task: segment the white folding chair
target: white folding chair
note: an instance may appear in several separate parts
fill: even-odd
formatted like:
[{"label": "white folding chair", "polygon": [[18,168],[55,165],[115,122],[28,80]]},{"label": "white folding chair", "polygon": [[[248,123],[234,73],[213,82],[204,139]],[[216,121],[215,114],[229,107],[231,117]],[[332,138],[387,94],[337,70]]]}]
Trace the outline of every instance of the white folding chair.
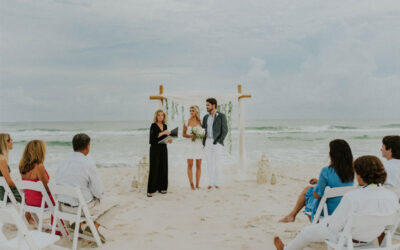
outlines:
[{"label": "white folding chair", "polygon": [[[42,182],[40,181],[36,182],[19,180],[21,181],[16,182],[16,185],[21,195],[21,203],[20,214],[24,219],[25,212],[30,212],[33,218],[38,225],[38,230],[42,232],[42,229],[49,229],[53,228],[49,225],[43,225],[44,217],[46,213],[52,215],[54,212],[54,207],[48,194]],[[32,206],[26,204],[26,200],[25,193],[26,190],[30,190],[40,192],[42,195],[42,199],[40,207]],[[55,225],[57,225],[57,229],[61,232],[64,237],[68,235],[65,229],[60,220],[55,220],[54,218],[53,223]]]},{"label": "white folding chair", "polygon": [[[0,208],[0,249],[5,250],[13,249],[24,250],[36,250],[43,249],[49,247],[57,249],[60,249],[53,245],[55,242],[59,240],[59,236],[49,234],[38,231],[29,231],[26,225],[19,215],[16,209],[10,207],[8,208]],[[4,223],[7,223],[16,225],[18,232],[16,237],[12,239],[8,240],[3,234],[2,229]]]},{"label": "white folding chair", "polygon": [[[350,215],[350,219],[346,224],[343,230],[339,235],[338,242],[333,242],[328,240],[324,241],[327,245],[329,250],[333,249],[338,250],[342,250],[346,249],[350,250],[357,249],[363,249],[376,250],[381,249],[391,250],[400,248],[400,244],[393,245],[392,241],[392,237],[399,223],[400,214],[397,212],[389,215],[359,215],[354,213]],[[380,246],[377,243],[377,238],[383,233],[385,233],[385,237]],[[363,243],[354,243],[354,240],[356,240]]]},{"label": "white folding chair", "polygon": [[328,208],[326,203],[327,199],[337,197],[343,196],[343,195],[352,190],[353,190],[357,188],[354,186],[348,186],[344,187],[340,187],[334,188],[326,187],[324,191],[324,194],[320,201],[319,205],[313,219],[312,224],[317,224],[321,216],[322,211],[324,211],[324,216],[328,217]]},{"label": "white folding chair", "polygon": [[[54,220],[58,219],[62,219],[71,223],[69,224],[75,223],[75,226],[73,238],[73,245],[72,249],[75,250],[77,249],[78,237],[80,237],[91,241],[95,241],[99,248],[102,244],[98,232],[94,224],[94,219],[91,215],[83,196],[81,191],[79,187],[74,187],[58,185],[51,186],[52,193],[56,203],[54,213]],[[59,200],[59,195],[70,197],[74,199],[78,202],[78,206],[74,207],[75,213],[61,210],[61,203]],[[86,222],[88,224],[91,231],[94,237],[92,237],[79,233],[80,225],[82,222]],[[55,226],[53,223],[52,234],[54,234],[55,230]]]},{"label": "white folding chair", "polygon": [[18,209],[18,202],[17,202],[15,197],[9,186],[6,181],[4,177],[0,177],[0,187],[2,187],[5,191],[4,195],[3,200],[0,200],[0,208],[6,207],[8,199],[10,200],[12,205],[17,209]]},{"label": "white folding chair", "polygon": [[[397,187],[387,186],[387,190],[388,189],[394,192],[399,198],[399,204],[400,202],[400,187]],[[400,240],[400,224],[399,226],[395,232],[395,234],[393,236],[394,239],[399,240]]]}]

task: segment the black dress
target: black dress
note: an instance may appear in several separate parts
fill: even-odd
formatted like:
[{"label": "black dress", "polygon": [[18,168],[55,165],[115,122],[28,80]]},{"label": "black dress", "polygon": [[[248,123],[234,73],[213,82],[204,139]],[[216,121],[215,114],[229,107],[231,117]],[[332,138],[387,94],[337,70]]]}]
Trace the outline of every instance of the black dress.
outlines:
[{"label": "black dress", "polygon": [[147,193],[153,193],[157,191],[161,192],[162,191],[166,191],[168,187],[168,159],[167,144],[158,144],[158,142],[167,137],[166,135],[158,137],[159,133],[163,132],[163,131],[167,130],[167,125],[163,123],[163,130],[160,130],[159,126],[155,123],[152,123],[150,130],[150,137],[149,141],[150,145],[150,165],[148,185]]}]

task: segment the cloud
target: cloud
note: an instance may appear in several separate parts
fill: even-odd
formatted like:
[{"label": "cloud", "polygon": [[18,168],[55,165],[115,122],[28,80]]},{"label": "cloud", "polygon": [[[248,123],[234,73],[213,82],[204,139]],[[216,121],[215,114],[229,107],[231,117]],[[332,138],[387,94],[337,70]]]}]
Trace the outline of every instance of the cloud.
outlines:
[{"label": "cloud", "polygon": [[235,92],[237,84],[243,83],[244,91],[254,95],[246,104],[248,119],[291,118],[396,118],[396,114],[390,107],[398,106],[400,71],[399,57],[400,31],[394,27],[400,26],[400,6],[397,0],[367,1],[301,1],[250,0],[244,5],[242,1],[181,1],[177,0],[113,1],[100,0],[96,1],[51,0],[38,2],[22,1],[6,1],[0,5],[1,20],[0,25],[0,81],[1,93],[7,93],[0,100],[0,121],[27,120],[60,120],[149,119],[156,104],[148,100],[149,94],[157,94],[158,84],[164,84],[167,89],[194,92],[204,90]]}]

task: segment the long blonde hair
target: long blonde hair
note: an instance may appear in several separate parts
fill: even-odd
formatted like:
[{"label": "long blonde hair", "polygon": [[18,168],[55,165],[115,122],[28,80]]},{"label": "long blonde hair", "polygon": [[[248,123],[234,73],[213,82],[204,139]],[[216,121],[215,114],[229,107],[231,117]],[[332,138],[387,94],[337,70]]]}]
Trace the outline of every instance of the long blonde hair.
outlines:
[{"label": "long blonde hair", "polygon": [[198,106],[196,105],[194,105],[189,108],[194,110],[196,114],[196,119],[201,123],[199,124],[203,123],[201,121],[200,114],[200,110]]},{"label": "long blonde hair", "polygon": [[19,170],[21,174],[25,174],[32,170],[34,168],[34,164],[40,164],[44,162],[46,153],[46,145],[44,141],[40,140],[31,140],[26,146],[19,164]]},{"label": "long blonde hair", "polygon": [[5,133],[0,133],[0,155],[2,155],[6,158],[7,162],[9,158],[8,159],[9,152],[8,145],[9,141],[11,138],[9,134]]},{"label": "long blonde hair", "polygon": [[159,109],[155,112],[153,120],[154,124],[155,123],[159,122],[157,120],[157,116],[159,113],[163,113],[163,115],[164,117],[162,122],[165,124],[167,123],[167,114],[163,111],[165,110]]}]

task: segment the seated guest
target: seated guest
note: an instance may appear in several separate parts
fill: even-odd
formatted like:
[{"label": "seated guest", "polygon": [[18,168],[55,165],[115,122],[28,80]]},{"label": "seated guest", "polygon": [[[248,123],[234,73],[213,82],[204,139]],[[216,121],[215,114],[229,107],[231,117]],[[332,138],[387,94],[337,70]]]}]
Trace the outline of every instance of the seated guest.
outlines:
[{"label": "seated guest", "polygon": [[[9,150],[13,150],[13,141],[10,135],[8,134],[1,133],[0,136],[0,177],[4,177],[4,178],[11,190],[17,202],[21,202],[21,197],[17,189],[15,184],[12,179],[10,173],[10,169],[8,163],[8,158]],[[0,201],[3,201],[5,192],[4,188],[0,187]]]},{"label": "seated guest", "polygon": [[[305,214],[308,215],[310,220],[312,221],[315,213],[319,205],[320,198],[324,195],[324,191],[327,186],[332,188],[348,186],[353,186],[354,176],[352,152],[349,145],[345,140],[337,139],[330,142],[329,146],[330,148],[329,156],[331,161],[329,166],[323,168],[318,179],[312,179],[308,182],[311,184],[316,184],[316,186],[307,186],[300,195],[293,210],[278,222],[294,222],[297,215],[302,208],[305,207]],[[326,202],[329,215],[332,214],[340,202],[342,197],[328,198]]]},{"label": "seated guest", "polygon": [[386,184],[393,187],[400,187],[400,136],[385,136],[382,141],[382,146],[381,150],[382,156],[388,160],[384,164],[387,175]]},{"label": "seated guest", "polygon": [[[90,137],[85,134],[78,134],[73,137],[72,143],[74,152],[71,156],[61,163],[56,172],[56,184],[75,187],[80,187],[82,193],[92,216],[97,219],[94,223],[97,229],[102,225],[104,226],[104,222],[101,221],[104,214],[117,204],[111,199],[104,196],[104,189],[100,178],[97,172],[95,163],[87,157],[90,151]],[[68,196],[60,196],[59,199],[61,203],[61,209],[67,212],[76,212],[76,208],[78,205],[78,201]],[[88,227],[82,229],[85,234],[91,235],[90,228]],[[98,232],[103,242],[105,242],[105,237]]]},{"label": "seated guest", "polygon": [[[331,241],[337,241],[339,234],[344,228],[353,213],[362,214],[371,214],[390,215],[397,212],[399,208],[398,197],[391,191],[386,189],[383,185],[386,179],[386,173],[383,165],[377,157],[373,156],[361,156],[354,162],[354,166],[357,182],[361,188],[351,191],[344,195],[342,200],[339,205],[330,217],[324,219],[319,223],[305,227],[289,244],[284,245],[279,237],[274,237],[274,244],[278,250],[295,250],[304,248],[313,242],[323,242],[327,239]],[[366,227],[364,232],[359,230],[352,235],[354,241],[365,242],[370,242],[376,239],[377,235],[371,235]]]},{"label": "seated guest", "polygon": [[[40,140],[31,140],[26,146],[19,164],[19,169],[22,179],[22,180],[36,182],[41,181],[46,189],[54,206],[54,201],[48,186],[49,180],[49,175],[46,170],[44,164],[45,157],[46,153],[46,145],[44,141]],[[42,193],[38,191],[30,190],[25,190],[25,201],[27,205],[40,207],[42,200]],[[35,223],[29,212],[25,214],[27,219],[30,224],[34,224]]]}]

